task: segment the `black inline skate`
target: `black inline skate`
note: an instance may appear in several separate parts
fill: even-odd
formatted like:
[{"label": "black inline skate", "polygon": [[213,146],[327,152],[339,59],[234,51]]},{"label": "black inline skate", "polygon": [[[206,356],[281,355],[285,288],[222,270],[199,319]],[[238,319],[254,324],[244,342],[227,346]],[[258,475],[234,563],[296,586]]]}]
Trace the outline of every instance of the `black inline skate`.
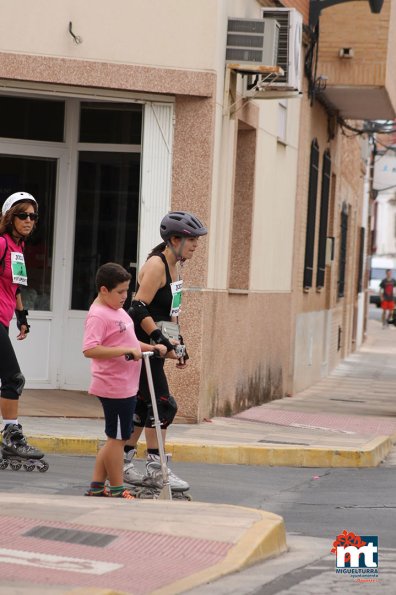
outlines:
[{"label": "black inline skate", "polygon": [[0,469],[3,470],[9,466],[12,471],[19,471],[22,467],[25,471],[32,472],[35,468],[40,472],[46,472],[50,466],[44,459],[44,453],[38,449],[28,444],[23,434],[21,424],[8,424],[2,431],[3,434],[1,448]]}]

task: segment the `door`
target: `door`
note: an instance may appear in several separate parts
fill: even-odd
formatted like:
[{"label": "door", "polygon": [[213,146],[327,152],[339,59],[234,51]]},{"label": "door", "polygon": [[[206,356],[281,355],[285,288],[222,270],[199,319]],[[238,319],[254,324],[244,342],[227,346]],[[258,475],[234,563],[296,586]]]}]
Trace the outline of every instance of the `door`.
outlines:
[{"label": "door", "polygon": [[25,256],[28,274],[28,286],[21,288],[24,307],[29,311],[29,321],[31,325],[31,332],[25,342],[16,341],[17,330],[15,322],[11,324],[10,335],[24,374],[28,381],[28,387],[56,387],[59,349],[55,329],[62,307],[59,289],[61,285],[61,264],[59,251],[55,249],[55,236],[60,238],[56,213],[58,201],[57,199],[59,188],[64,187],[66,162],[65,153],[54,148],[48,149],[12,144],[12,154],[6,153],[11,147],[0,146],[0,204],[12,193],[20,190],[30,192],[36,199],[39,206],[39,218],[34,234],[26,241]]},{"label": "door", "polygon": [[31,333],[25,342],[16,341],[16,325],[11,331],[16,351],[29,388],[57,388],[85,390],[89,383],[89,362],[81,353],[84,320],[95,293],[95,272],[102,263],[113,261],[122,264],[132,274],[131,291],[135,288],[136,273],[150,249],[160,242],[159,221],[170,207],[173,127],[173,102],[127,102],[87,100],[77,98],[9,97],[0,95],[0,113],[7,114],[7,118],[0,118],[0,201],[15,191],[24,190],[36,197],[39,204],[39,221],[37,230],[26,248],[28,287],[23,296],[31,325]]}]

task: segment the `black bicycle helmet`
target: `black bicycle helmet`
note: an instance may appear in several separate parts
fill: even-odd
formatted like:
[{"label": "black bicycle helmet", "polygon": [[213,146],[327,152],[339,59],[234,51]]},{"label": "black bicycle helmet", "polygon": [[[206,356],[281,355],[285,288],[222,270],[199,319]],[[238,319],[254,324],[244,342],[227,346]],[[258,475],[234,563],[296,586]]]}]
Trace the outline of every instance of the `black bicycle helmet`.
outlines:
[{"label": "black bicycle helmet", "polygon": [[182,211],[174,211],[168,213],[162,220],[160,226],[160,235],[165,242],[169,240],[171,236],[190,237],[194,237],[206,235],[209,231],[207,229],[197,217],[191,213]]}]

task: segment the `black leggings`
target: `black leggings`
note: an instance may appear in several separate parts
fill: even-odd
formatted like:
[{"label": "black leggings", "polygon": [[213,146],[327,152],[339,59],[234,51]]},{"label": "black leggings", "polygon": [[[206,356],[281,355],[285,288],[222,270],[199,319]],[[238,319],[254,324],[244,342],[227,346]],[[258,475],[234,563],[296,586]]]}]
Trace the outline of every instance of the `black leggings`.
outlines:
[{"label": "black leggings", "polygon": [[10,340],[7,327],[0,323],[0,372],[1,388],[0,393],[2,398],[18,400],[22,392],[25,381],[20,369],[12,344]]}]

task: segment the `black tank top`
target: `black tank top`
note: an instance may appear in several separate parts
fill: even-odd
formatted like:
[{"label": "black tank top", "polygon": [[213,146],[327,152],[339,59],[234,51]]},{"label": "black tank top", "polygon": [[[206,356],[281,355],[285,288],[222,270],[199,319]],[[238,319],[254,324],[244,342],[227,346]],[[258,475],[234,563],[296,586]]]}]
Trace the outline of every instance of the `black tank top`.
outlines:
[{"label": "black tank top", "polygon": [[[154,255],[155,256],[159,256],[164,264],[166,275],[166,284],[158,290],[154,296],[150,304],[147,305],[147,309],[155,322],[162,320],[169,321],[171,320],[170,312],[172,303],[172,292],[171,287],[172,279],[170,273],[168,264],[165,256],[162,252]],[[140,341],[149,342],[149,337],[139,325],[135,327],[136,336]],[[137,284],[137,291],[139,288],[139,284]]]}]

